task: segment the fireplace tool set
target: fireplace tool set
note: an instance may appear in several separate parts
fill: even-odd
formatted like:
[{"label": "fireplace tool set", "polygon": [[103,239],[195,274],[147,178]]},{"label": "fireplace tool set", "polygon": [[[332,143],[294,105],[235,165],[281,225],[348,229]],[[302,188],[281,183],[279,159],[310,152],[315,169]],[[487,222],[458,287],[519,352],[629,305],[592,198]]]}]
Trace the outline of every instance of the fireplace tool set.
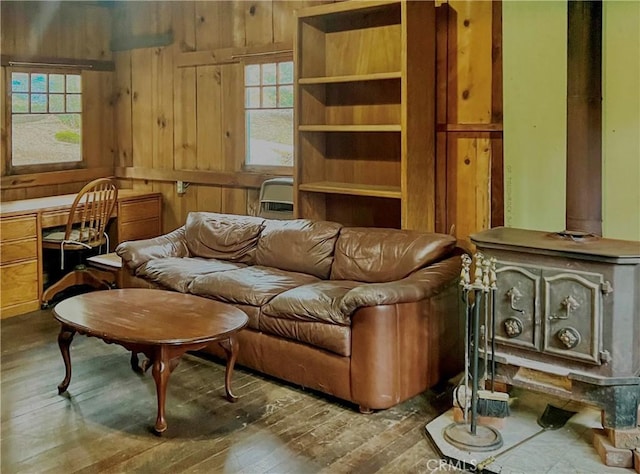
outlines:
[{"label": "fireplace tool set", "polygon": [[[473,262],[469,255],[463,254],[460,282],[466,317],[465,342],[465,366],[463,379],[453,393],[453,404],[463,412],[463,421],[450,424],[444,431],[445,440],[459,449],[470,451],[492,451],[500,448],[503,443],[501,434],[494,427],[478,424],[479,416],[501,418],[509,415],[508,394],[495,391],[495,296],[497,288],[496,263],[494,258],[488,259],[479,253],[475,253]],[[475,263],[473,273],[475,279],[471,282],[471,263]]]}]

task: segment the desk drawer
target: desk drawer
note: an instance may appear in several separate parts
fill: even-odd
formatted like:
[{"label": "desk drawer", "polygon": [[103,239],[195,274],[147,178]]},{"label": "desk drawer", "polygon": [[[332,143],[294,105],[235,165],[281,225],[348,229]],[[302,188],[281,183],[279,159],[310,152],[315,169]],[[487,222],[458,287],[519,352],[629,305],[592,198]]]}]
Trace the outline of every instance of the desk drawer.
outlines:
[{"label": "desk drawer", "polygon": [[43,229],[49,229],[55,227],[65,226],[69,218],[69,210],[65,211],[61,211],[47,212],[42,214],[41,220],[41,224]]},{"label": "desk drawer", "polygon": [[0,291],[2,295],[2,308],[17,304],[26,302],[39,299],[38,264],[37,260],[29,262],[2,266],[0,269]]},{"label": "desk drawer", "polygon": [[160,235],[161,230],[160,227],[160,218],[152,218],[131,222],[119,223],[119,233],[118,238],[119,242],[122,242],[130,240],[137,240],[151,238]]},{"label": "desk drawer", "polygon": [[160,199],[150,199],[126,202],[121,203],[118,213],[118,219],[121,224],[132,222],[136,222],[153,217],[159,217],[161,212],[160,205]]},{"label": "desk drawer", "polygon": [[[63,211],[51,211],[43,213],[41,219],[41,225],[43,229],[48,229],[56,227],[62,227],[66,226],[69,219],[70,210]],[[76,213],[75,222],[79,223],[81,220],[81,213]],[[113,210],[112,217],[116,216],[116,209]]]},{"label": "desk drawer", "polygon": [[37,223],[36,216],[30,216],[0,219],[0,237],[3,242],[13,240],[35,238],[37,235]]},{"label": "desk drawer", "polygon": [[38,249],[37,244],[38,243],[37,238],[33,237],[33,238],[26,240],[13,241],[0,243],[0,263],[3,264],[10,262],[14,262],[22,260],[34,259],[37,258]]}]

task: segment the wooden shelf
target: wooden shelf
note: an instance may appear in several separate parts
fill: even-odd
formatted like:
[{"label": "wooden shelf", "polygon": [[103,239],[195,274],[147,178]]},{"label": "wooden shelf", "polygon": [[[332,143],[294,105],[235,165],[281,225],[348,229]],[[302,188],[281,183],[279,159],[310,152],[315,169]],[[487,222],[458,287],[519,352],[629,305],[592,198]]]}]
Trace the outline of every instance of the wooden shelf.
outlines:
[{"label": "wooden shelf", "polygon": [[297,11],[296,13],[298,18],[312,17],[316,17],[324,15],[341,14],[351,14],[355,11],[369,10],[379,8],[392,7],[398,4],[398,0],[361,0],[357,2],[342,2],[319,5],[305,8]]},{"label": "wooden shelf", "polygon": [[381,125],[332,125],[325,124],[321,125],[298,125],[298,131],[303,132],[401,132],[401,125],[397,124]]},{"label": "wooden shelf", "polygon": [[396,72],[389,72],[365,74],[343,75],[337,76],[315,77],[300,78],[297,84],[303,85],[324,84],[343,83],[358,82],[371,81],[401,79],[401,71]]},{"label": "wooden shelf", "polygon": [[388,227],[430,231],[435,226],[435,134],[428,131],[435,131],[436,10],[433,2],[396,0],[373,1],[357,0],[312,6],[297,11],[297,34],[294,49],[296,104],[296,178],[294,186],[297,216],[304,218],[333,221],[352,226]]},{"label": "wooden shelf", "polygon": [[351,195],[358,196],[377,197],[395,199],[401,199],[401,190],[399,186],[372,185],[338,182],[323,181],[319,182],[307,183],[297,185],[300,191],[321,193]]}]

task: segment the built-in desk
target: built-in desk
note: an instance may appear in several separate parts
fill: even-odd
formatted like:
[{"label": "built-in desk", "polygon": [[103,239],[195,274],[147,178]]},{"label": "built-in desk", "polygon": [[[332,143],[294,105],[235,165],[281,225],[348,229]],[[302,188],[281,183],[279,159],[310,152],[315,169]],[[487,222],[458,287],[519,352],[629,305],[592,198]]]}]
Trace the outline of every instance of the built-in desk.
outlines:
[{"label": "built-in desk", "polygon": [[[0,317],[4,318],[25,313],[39,308],[43,288],[42,229],[65,225],[76,194],[4,202],[0,204]],[[110,227],[109,232],[112,250],[118,242],[155,237],[162,233],[162,195],[159,193],[121,189],[118,193],[118,200],[114,213],[115,221]]]}]

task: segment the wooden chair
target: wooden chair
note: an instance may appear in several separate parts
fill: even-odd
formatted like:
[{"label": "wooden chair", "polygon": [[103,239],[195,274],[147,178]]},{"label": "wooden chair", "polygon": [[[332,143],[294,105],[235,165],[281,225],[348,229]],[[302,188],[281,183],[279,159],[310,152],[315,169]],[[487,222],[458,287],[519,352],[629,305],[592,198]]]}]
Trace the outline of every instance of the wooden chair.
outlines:
[{"label": "wooden chair", "polygon": [[[65,229],[43,234],[43,249],[60,249],[61,269],[65,269],[65,253],[70,252],[83,254],[97,249],[99,253],[109,253],[109,239],[106,232],[106,228],[117,201],[117,189],[112,179],[108,178],[100,178],[89,183],[81,189],[71,207]],[[46,308],[55,295],[61,291],[77,285],[88,285],[99,289],[110,288],[114,285],[115,277],[112,272],[103,271],[80,264],[47,289],[42,296],[42,307]]]}]

